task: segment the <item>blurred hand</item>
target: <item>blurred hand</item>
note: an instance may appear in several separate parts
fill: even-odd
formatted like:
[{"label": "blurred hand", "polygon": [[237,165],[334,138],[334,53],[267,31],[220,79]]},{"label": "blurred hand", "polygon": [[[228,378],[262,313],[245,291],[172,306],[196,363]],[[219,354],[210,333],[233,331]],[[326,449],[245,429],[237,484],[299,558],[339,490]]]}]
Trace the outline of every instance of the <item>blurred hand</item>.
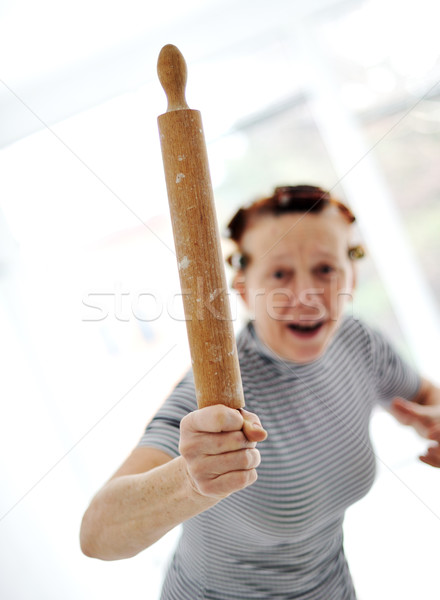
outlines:
[{"label": "blurred hand", "polygon": [[436,404],[431,405],[419,404],[415,402],[406,400],[399,398],[395,398],[391,405],[391,413],[400,423],[411,426],[422,436],[435,442],[427,451],[424,456],[419,457],[421,461],[435,467],[440,467],[440,405]]},{"label": "blurred hand", "polygon": [[267,433],[262,427],[259,419],[255,414],[230,408],[223,405],[214,405],[197,410],[183,417],[180,427],[180,452],[186,462],[187,472],[192,486],[200,495],[221,499],[254,483],[257,478],[256,468],[260,463],[260,454],[255,444],[266,439]]}]

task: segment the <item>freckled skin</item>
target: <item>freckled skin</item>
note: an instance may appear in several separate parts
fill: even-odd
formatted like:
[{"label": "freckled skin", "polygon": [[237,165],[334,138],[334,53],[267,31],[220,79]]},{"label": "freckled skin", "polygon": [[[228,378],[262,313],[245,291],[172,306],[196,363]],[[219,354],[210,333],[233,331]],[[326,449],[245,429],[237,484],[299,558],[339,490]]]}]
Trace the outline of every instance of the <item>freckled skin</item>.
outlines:
[{"label": "freckled skin", "polygon": [[[268,215],[259,218],[244,234],[242,240],[242,250],[250,260],[244,272],[236,277],[236,286],[255,320],[255,328],[261,339],[276,353],[283,358],[300,363],[310,362],[321,356],[336,332],[346,303],[351,297],[354,287],[354,268],[348,256],[350,237],[350,227],[344,219],[330,208],[320,213],[290,213],[279,216]],[[304,330],[305,325],[311,329]]]}]

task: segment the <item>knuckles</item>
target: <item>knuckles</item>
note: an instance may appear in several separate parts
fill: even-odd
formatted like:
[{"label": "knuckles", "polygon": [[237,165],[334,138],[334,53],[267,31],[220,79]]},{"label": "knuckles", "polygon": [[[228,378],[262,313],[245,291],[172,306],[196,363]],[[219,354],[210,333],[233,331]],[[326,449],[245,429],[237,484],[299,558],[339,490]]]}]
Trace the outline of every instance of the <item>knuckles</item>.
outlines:
[{"label": "knuckles", "polygon": [[200,445],[198,441],[195,436],[189,436],[181,435],[179,443],[179,451],[182,456],[188,459],[202,455],[201,454]]},{"label": "knuckles", "polygon": [[221,404],[217,404],[196,410],[186,415],[181,421],[180,427],[184,430],[190,429],[194,431],[204,431],[213,433],[225,431],[237,431],[241,430],[243,423],[243,417],[239,411]]},{"label": "knuckles", "polygon": [[222,431],[226,428],[228,428],[231,426],[231,422],[236,422],[237,429],[241,429],[242,423],[242,418],[239,412],[236,410],[220,404],[219,404],[208,407],[210,411],[210,417],[215,426],[218,431]]},{"label": "knuckles", "polygon": [[243,418],[239,411],[222,405],[217,405],[197,410],[185,416],[181,421],[179,449],[180,453],[185,460],[188,474],[194,488],[199,491],[202,495],[221,498],[229,495],[250,485],[256,481],[257,475],[256,469],[261,461],[260,453],[256,447],[256,442],[249,441],[242,430]]}]

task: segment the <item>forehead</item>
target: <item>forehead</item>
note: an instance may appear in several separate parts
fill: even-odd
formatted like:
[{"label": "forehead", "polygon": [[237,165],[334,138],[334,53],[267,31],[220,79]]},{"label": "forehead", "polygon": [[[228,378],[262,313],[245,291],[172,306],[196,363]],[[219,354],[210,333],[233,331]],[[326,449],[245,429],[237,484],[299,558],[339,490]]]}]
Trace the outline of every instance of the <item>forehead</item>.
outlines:
[{"label": "forehead", "polygon": [[338,213],[330,209],[317,213],[289,213],[278,216],[272,215],[261,216],[245,232],[242,239],[242,250],[248,255],[268,258],[275,258],[284,254],[307,253],[317,253],[346,254],[351,232],[350,226]]}]

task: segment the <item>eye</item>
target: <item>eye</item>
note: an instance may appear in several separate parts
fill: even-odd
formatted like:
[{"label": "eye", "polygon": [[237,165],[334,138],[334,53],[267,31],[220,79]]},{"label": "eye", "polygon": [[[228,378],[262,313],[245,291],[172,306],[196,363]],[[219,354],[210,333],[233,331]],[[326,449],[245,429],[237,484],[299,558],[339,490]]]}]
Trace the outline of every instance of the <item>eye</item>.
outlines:
[{"label": "eye", "polygon": [[285,286],[289,280],[290,280],[294,273],[292,268],[287,266],[278,266],[273,265],[273,266],[269,268],[266,274],[267,280],[273,282],[281,283]]},{"label": "eye", "polygon": [[285,271],[281,269],[278,269],[273,272],[273,277],[276,279],[283,279],[285,276]]},{"label": "eye", "polygon": [[291,273],[292,272],[288,269],[282,268],[277,268],[279,269],[275,269],[272,273],[272,277],[277,280],[286,280],[290,277]]},{"label": "eye", "polygon": [[336,268],[331,265],[327,264],[323,264],[318,266],[316,270],[317,274],[322,276],[327,277],[335,273],[336,272]]}]

